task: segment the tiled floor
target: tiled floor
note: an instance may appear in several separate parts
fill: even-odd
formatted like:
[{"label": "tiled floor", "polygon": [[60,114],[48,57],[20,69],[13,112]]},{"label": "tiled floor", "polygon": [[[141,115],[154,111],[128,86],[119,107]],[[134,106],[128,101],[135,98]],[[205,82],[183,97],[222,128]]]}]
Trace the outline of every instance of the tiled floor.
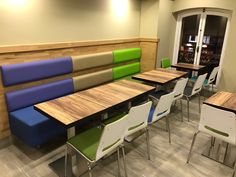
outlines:
[{"label": "tiled floor", "polygon": [[[128,173],[130,177],[205,177],[230,177],[232,174],[232,169],[207,158],[201,155],[210,137],[206,135],[202,134],[198,136],[191,160],[190,164],[186,164],[186,161],[193,134],[197,129],[199,119],[197,99],[194,99],[190,106],[190,122],[187,122],[186,113],[186,103],[184,102],[185,119],[184,122],[179,121],[180,119],[180,112],[175,108],[170,115],[171,120],[172,140],[172,144],[168,144],[168,133],[164,130],[165,126],[165,122],[163,121],[155,125],[150,127],[151,155],[151,161],[147,160],[146,155],[145,135],[139,138],[134,142],[126,145],[126,158]],[[62,156],[64,152],[64,147],[63,145],[58,148],[54,148],[58,145],[49,145],[40,150],[31,149],[22,145],[21,143],[14,143],[16,144],[0,150],[0,177],[56,177],[55,173],[48,167],[49,163]],[[104,160],[102,160],[93,170],[94,177],[110,177],[117,176],[117,167],[116,156],[112,156]]]}]

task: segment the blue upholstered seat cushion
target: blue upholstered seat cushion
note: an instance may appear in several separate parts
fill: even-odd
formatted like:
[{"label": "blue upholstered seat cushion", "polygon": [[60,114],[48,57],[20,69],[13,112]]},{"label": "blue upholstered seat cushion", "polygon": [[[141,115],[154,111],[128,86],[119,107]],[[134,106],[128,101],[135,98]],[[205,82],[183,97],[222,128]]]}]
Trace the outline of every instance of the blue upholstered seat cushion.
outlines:
[{"label": "blue upholstered seat cushion", "polygon": [[66,132],[66,130],[63,126],[56,122],[52,120],[51,120],[34,109],[33,106],[32,106],[21,109],[9,113],[9,118],[11,130],[13,134],[22,140],[29,145],[34,147],[35,146],[40,145],[44,143],[57,135],[62,134],[60,133]]},{"label": "blue upholstered seat cushion", "polygon": [[34,81],[47,78],[72,72],[72,61],[71,57],[62,57],[64,58],[59,58],[47,60],[38,61],[22,63],[18,64],[3,65],[1,68],[2,70],[2,77],[4,86],[8,86],[26,82]]},{"label": "blue upholstered seat cushion", "polygon": [[[190,81],[195,82],[196,82],[196,81],[198,77],[196,76],[194,76],[190,78]],[[205,79],[204,81],[204,85],[207,85],[208,81],[208,79]]]},{"label": "blue upholstered seat cushion", "polygon": [[152,106],[149,113],[148,119],[148,123],[151,123],[152,121],[153,116],[155,109],[155,108],[156,107]]},{"label": "blue upholstered seat cushion", "polygon": [[34,104],[52,99],[66,95],[73,93],[74,90],[73,83],[72,79],[67,79],[59,81],[58,81],[33,87],[16,91],[6,93],[6,99],[9,113],[10,112],[15,111],[15,110],[34,105]]}]

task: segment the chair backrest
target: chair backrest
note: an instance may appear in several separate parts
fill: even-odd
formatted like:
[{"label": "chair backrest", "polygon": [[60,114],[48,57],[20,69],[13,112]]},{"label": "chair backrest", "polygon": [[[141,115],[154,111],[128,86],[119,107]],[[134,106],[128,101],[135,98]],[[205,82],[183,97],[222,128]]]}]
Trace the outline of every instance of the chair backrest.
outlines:
[{"label": "chair backrest", "polygon": [[166,94],[162,96],[161,96],[155,109],[153,114],[152,121],[153,122],[154,122],[169,114],[170,113],[170,109],[173,101],[175,92],[171,92],[171,93]]},{"label": "chair backrest", "polygon": [[115,150],[118,146],[122,144],[124,140],[125,132],[127,125],[127,119],[128,115],[125,115],[124,117],[120,119],[105,126],[101,136],[100,140],[96,154],[96,160],[98,160],[109,153]]},{"label": "chair backrest", "polygon": [[206,133],[211,135],[222,140],[232,144],[236,144],[236,117],[235,113],[216,108],[215,107],[204,104],[203,104],[201,109],[201,113],[199,126],[199,130]]},{"label": "chair backrest", "polygon": [[163,58],[161,64],[162,69],[163,68],[167,68],[171,67],[171,63],[169,58]]},{"label": "chair backrest", "polygon": [[182,78],[184,79],[179,79],[176,84],[173,91],[175,92],[174,96],[174,100],[176,100],[182,98],[183,96],[184,91],[188,81],[188,78]]},{"label": "chair backrest", "polygon": [[148,116],[151,108],[152,102],[150,101],[148,102],[131,108],[128,115],[127,123],[127,127],[125,135],[127,136],[132,134],[146,127],[147,126]]},{"label": "chair backrest", "polygon": [[202,87],[207,75],[207,73],[206,73],[202,75],[199,75],[195,83],[194,82],[194,87],[193,87],[191,95],[195,95],[195,94],[200,92],[202,88]]},{"label": "chair backrest", "polygon": [[219,65],[218,67],[214,67],[214,68],[211,73],[208,79],[207,85],[211,84],[213,81],[214,83],[214,81],[219,70]]}]

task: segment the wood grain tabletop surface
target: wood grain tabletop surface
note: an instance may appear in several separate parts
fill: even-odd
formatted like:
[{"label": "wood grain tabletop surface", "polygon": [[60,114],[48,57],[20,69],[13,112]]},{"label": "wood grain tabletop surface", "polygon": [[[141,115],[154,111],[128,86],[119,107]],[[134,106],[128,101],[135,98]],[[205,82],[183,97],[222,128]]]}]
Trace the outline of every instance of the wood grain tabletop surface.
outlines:
[{"label": "wood grain tabletop surface", "polygon": [[170,66],[177,68],[189,69],[190,70],[197,71],[205,67],[206,66],[201,65],[197,65],[188,63],[176,63],[178,64],[173,64]]},{"label": "wood grain tabletop surface", "polygon": [[172,81],[176,79],[178,79],[187,75],[187,72],[173,70],[160,68],[157,68],[157,69],[142,73],[135,75],[131,78],[144,81],[151,82],[158,84],[165,84]]},{"label": "wood grain tabletop surface", "polygon": [[112,107],[117,104],[121,103],[136,97],[143,94],[148,93],[155,90],[155,87],[150,86],[125,80],[121,80],[114,82],[110,83],[99,86],[82,91],[69,95],[59,98],[41,103],[34,106],[36,110],[37,110],[44,114],[50,118],[54,119],[62,123],[63,125],[68,126],[80,120],[93,115],[100,112]]},{"label": "wood grain tabletop surface", "polygon": [[227,110],[231,111],[236,113],[236,94],[234,93],[227,92],[221,91],[219,92],[218,92],[213,95],[209,98],[202,103],[204,103],[210,105],[211,105]]}]

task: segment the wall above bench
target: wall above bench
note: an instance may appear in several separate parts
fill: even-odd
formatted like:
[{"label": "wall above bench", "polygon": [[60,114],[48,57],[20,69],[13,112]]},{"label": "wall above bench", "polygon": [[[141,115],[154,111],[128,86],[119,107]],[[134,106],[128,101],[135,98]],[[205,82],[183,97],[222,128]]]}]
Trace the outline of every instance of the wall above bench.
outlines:
[{"label": "wall above bench", "polygon": [[[32,45],[14,46],[6,46],[0,47],[0,66],[8,64],[13,64],[32,61],[36,61],[43,60],[47,61],[50,58],[64,58],[68,56],[76,57],[78,60],[82,54],[83,55],[105,52],[109,58],[109,52],[117,49],[132,48],[141,48],[142,50],[141,70],[146,71],[155,68],[157,51],[158,41],[157,39],[144,39],[137,38],[133,39],[110,40],[102,41],[97,41],[65,43],[49,44]],[[7,108],[5,102],[4,94],[7,92],[21,89],[48,83],[81,75],[109,69],[108,64],[106,65],[86,68],[87,66],[85,65],[81,68],[77,69],[73,68],[73,72],[62,71],[65,72],[61,75],[46,79],[34,81],[35,82],[24,83],[6,87],[3,86],[1,81],[0,86],[0,139],[6,137],[10,136]],[[82,66],[85,59],[83,61],[81,60],[79,65]],[[127,58],[126,64],[131,63]],[[118,63],[117,61],[117,65],[123,65]],[[2,81],[2,75],[0,78]],[[77,79],[83,79],[82,77]],[[103,62],[108,62],[108,60]],[[91,67],[93,64],[91,62]]]}]

